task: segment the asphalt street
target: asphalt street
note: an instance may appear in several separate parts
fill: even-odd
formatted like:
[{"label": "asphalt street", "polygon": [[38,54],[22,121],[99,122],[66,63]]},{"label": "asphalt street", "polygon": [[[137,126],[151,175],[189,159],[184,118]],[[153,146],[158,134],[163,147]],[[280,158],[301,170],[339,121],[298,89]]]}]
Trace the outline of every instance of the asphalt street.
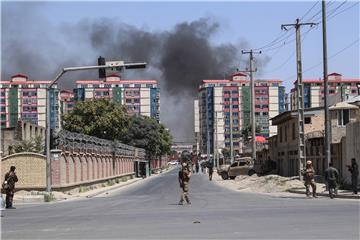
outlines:
[{"label": "asphalt street", "polygon": [[326,239],[359,239],[359,200],[351,200],[331,199],[323,197],[315,199],[307,199],[301,195],[290,197],[279,197],[260,194],[242,193],[222,188],[209,181],[205,174],[193,174],[190,183],[190,191],[191,205],[177,205],[180,198],[180,190],[177,180],[177,168],[166,173],[137,182],[110,193],[87,199],[34,205],[22,205],[13,210],[6,210],[1,220],[2,239]]}]

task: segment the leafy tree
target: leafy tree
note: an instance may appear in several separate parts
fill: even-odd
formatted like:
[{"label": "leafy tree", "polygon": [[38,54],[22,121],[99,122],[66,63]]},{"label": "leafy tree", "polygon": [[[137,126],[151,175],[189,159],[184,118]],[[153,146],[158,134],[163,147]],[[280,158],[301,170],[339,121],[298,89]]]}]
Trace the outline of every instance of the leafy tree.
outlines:
[{"label": "leafy tree", "polygon": [[[244,140],[246,143],[249,139],[249,138],[252,134],[252,127],[250,124],[248,125],[247,126],[243,128],[241,133]],[[261,129],[259,125],[256,125],[255,129],[255,133],[257,133],[257,134],[261,132]]]},{"label": "leafy tree", "polygon": [[162,155],[169,154],[171,153],[172,137],[172,136],[169,130],[165,128],[166,127],[162,124],[159,124],[161,139],[160,154]]},{"label": "leafy tree", "polygon": [[230,159],[230,149],[228,148],[223,148],[221,151],[222,154],[224,158],[228,159],[229,157]]},{"label": "leafy tree", "polygon": [[126,133],[122,136],[121,140],[126,144],[145,149],[148,157],[152,159],[165,154],[170,153],[170,150],[172,138],[169,132],[163,125],[158,123],[155,119],[145,116],[133,116],[132,118],[131,125]]},{"label": "leafy tree", "polygon": [[21,141],[17,144],[13,146],[14,153],[25,152],[44,153],[44,145],[45,147],[44,139],[39,135],[35,136],[35,137],[28,140],[23,140]]},{"label": "leafy tree", "polygon": [[124,107],[114,103],[106,99],[101,99],[97,100],[93,100],[89,101],[77,102],[75,106],[73,111],[63,116],[64,125],[64,129],[73,132],[81,133],[105,139],[112,140],[120,139],[122,136],[128,129],[130,125],[130,118],[126,111]]}]

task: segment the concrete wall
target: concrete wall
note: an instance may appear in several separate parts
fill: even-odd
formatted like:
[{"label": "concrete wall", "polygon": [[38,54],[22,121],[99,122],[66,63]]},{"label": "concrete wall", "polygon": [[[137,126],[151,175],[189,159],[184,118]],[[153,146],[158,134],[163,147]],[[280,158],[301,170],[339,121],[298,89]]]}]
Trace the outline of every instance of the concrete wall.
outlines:
[{"label": "concrete wall", "polygon": [[360,122],[355,122],[347,124],[346,129],[346,135],[343,146],[343,157],[342,168],[343,170],[341,175],[343,179],[345,182],[350,183],[351,181],[351,177],[350,173],[347,169],[346,165],[351,165],[351,158],[355,158],[359,166],[360,164]]},{"label": "concrete wall", "polygon": [[[114,156],[107,154],[81,154],[74,152],[59,151],[56,157],[52,157],[52,188],[59,189],[75,187],[81,185],[87,185],[123,176],[135,176],[134,167],[135,161],[138,160],[134,157],[126,156]],[[4,179],[5,172],[9,171],[11,165],[15,166],[19,181],[16,185],[16,189],[46,189],[46,156],[34,153],[17,153],[3,158],[1,164],[1,179]],[[168,162],[162,161],[156,162],[158,168],[163,166]]]},{"label": "concrete wall", "polygon": [[46,187],[46,158],[44,155],[32,153],[19,153],[10,155],[2,159],[1,164],[1,181],[3,181],[5,173],[9,171],[10,166],[15,166],[17,175],[19,180],[16,184],[16,188],[20,188],[37,189]]}]

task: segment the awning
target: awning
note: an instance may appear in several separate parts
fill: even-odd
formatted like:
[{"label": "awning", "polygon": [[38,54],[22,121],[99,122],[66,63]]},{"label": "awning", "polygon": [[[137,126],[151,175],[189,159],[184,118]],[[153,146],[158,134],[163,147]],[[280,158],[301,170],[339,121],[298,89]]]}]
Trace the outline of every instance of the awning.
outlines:
[{"label": "awning", "polygon": [[344,102],[339,102],[341,103],[336,103],[336,104],[330,107],[329,106],[329,110],[333,110],[348,109],[359,109],[359,107],[352,104],[351,104]]},{"label": "awning", "polygon": [[266,140],[267,139],[262,136],[256,136],[256,142],[265,143],[269,142]]}]

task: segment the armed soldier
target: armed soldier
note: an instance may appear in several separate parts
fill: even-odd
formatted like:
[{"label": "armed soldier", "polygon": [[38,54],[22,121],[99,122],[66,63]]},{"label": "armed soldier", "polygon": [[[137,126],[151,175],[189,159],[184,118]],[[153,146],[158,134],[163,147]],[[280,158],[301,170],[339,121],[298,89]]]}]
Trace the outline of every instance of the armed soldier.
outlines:
[{"label": "armed soldier", "polygon": [[351,165],[352,166],[347,166],[349,171],[350,171],[351,175],[351,179],[353,194],[357,194],[358,193],[357,188],[358,183],[359,169],[358,165],[355,158],[352,158]]},{"label": "armed soldier", "polygon": [[11,166],[10,169],[10,171],[5,174],[5,180],[2,187],[4,190],[6,194],[6,209],[15,209],[15,207],[13,207],[13,199],[15,191],[15,183],[18,182],[18,179],[15,172],[16,169],[15,166]]},{"label": "armed soldier", "polygon": [[181,198],[179,204],[179,205],[183,205],[185,199],[188,204],[191,204],[188,194],[189,190],[189,182],[192,172],[190,168],[189,167],[189,161],[187,152],[184,151],[181,156],[182,164],[182,168],[179,172],[178,180],[180,185],[180,187],[182,190]]},{"label": "armed soldier", "polygon": [[333,167],[333,163],[329,163],[329,168],[326,169],[325,174],[325,180],[326,180],[328,185],[330,198],[333,199],[336,194],[337,196],[337,184],[339,181],[339,173],[337,169]]},{"label": "armed soldier", "polygon": [[315,171],[312,165],[312,161],[307,161],[306,164],[306,168],[302,171],[304,178],[306,190],[306,196],[309,197],[311,196],[310,191],[310,186],[312,187],[312,191],[314,199],[315,198],[317,198],[316,191],[316,184],[314,179],[315,173]]}]

